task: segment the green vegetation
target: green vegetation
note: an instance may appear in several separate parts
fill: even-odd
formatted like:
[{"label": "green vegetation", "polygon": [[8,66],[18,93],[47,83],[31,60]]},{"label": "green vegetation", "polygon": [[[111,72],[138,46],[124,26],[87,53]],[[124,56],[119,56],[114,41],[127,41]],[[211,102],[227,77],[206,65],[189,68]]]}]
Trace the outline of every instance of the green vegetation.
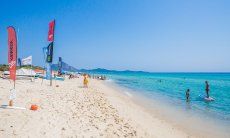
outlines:
[{"label": "green vegetation", "polygon": [[9,70],[9,68],[7,64],[0,64],[0,71],[5,71]]},{"label": "green vegetation", "polygon": [[[21,68],[30,69],[31,69],[31,65],[25,65],[21,66]],[[42,70],[43,68],[39,66],[33,66],[32,64],[32,69],[38,69]],[[16,67],[19,68],[19,67],[20,66]]]},{"label": "green vegetation", "polygon": [[[9,66],[6,64],[0,64],[0,71],[8,71],[9,70]],[[24,65],[20,67],[22,68],[31,69],[31,66],[29,65]],[[43,68],[39,66],[32,66],[32,69],[38,69],[42,70]],[[17,68],[17,69],[20,68],[18,65]]]}]

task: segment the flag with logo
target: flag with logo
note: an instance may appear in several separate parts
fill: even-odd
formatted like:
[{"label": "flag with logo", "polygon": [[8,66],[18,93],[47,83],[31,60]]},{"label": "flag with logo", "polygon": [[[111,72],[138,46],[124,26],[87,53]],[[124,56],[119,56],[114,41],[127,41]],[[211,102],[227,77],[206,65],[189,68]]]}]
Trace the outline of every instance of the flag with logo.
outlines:
[{"label": "flag with logo", "polygon": [[18,64],[21,68],[22,65],[21,62],[21,58],[18,58]]},{"label": "flag with logo", "polygon": [[32,65],[32,56],[28,56],[30,57],[27,57],[23,59],[21,59],[21,65]]},{"label": "flag with logo", "polygon": [[51,42],[55,41],[54,40],[54,32],[55,20],[54,20],[50,22],[49,25],[48,37],[48,41]]},{"label": "flag with logo", "polygon": [[11,79],[15,81],[16,80],[16,76],[17,60],[17,43],[16,32],[14,28],[14,27],[11,26],[7,28],[8,32],[8,62],[9,66],[10,78]]},{"label": "flag with logo", "polygon": [[51,80],[52,78],[51,71],[52,73],[52,68],[51,68],[53,55],[52,48],[53,43],[51,42],[48,47],[44,47],[43,50],[44,55],[46,64],[46,78],[47,80]]},{"label": "flag with logo", "polygon": [[53,59],[53,42],[52,42],[48,45],[47,50],[47,55],[46,62],[51,63],[52,63]]}]

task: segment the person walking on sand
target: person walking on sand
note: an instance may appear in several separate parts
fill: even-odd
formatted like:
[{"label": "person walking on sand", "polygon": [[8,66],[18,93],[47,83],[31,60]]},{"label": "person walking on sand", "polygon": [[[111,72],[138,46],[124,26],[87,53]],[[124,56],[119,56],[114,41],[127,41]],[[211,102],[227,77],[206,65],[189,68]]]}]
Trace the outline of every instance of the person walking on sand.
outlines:
[{"label": "person walking on sand", "polygon": [[205,89],[207,97],[208,99],[209,97],[209,89],[210,91],[208,81],[205,81],[206,86]]},{"label": "person walking on sand", "polygon": [[190,89],[187,89],[186,94],[186,100],[188,103],[190,96]]},{"label": "person walking on sand", "polygon": [[83,83],[84,87],[88,88],[88,82],[87,75],[85,73],[84,76]]}]

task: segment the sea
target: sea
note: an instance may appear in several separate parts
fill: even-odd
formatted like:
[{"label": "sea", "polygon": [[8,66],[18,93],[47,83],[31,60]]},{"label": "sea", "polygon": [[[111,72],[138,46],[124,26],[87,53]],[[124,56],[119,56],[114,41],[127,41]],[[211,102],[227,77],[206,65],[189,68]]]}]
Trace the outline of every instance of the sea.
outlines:
[{"label": "sea", "polygon": [[[187,119],[194,120],[194,118],[200,118],[196,120],[201,120],[200,124],[206,123],[208,125],[202,127],[208,127],[212,125],[216,126],[220,126],[220,129],[224,128],[227,134],[228,132],[230,138],[230,73],[153,73],[147,72],[125,71],[101,71],[92,73],[95,75],[104,75],[107,77],[107,81],[128,89],[129,91],[125,91],[123,92],[129,96],[138,95],[142,95],[148,99],[150,104],[158,102],[158,108],[167,107],[165,110],[170,109],[181,111],[180,113],[182,117],[181,118]],[[205,81],[208,81],[210,88],[210,95],[215,101],[207,101],[202,97],[206,95],[205,90]],[[190,100],[186,101],[185,91],[190,88]],[[153,108],[157,108],[154,105]]]}]

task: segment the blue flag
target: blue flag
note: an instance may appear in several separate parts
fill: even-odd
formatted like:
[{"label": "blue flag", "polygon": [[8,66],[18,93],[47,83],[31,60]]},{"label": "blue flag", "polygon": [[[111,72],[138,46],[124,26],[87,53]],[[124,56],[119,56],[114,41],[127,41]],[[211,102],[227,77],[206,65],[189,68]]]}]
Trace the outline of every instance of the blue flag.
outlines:
[{"label": "blue flag", "polygon": [[21,60],[22,59],[18,58],[18,64],[21,68]]},{"label": "blue flag", "polygon": [[48,63],[47,60],[48,53],[48,49],[49,48],[45,47],[43,49],[44,58],[46,65],[46,78],[47,80],[51,80],[52,79],[52,75],[51,72],[52,68],[51,67],[52,63]]}]

